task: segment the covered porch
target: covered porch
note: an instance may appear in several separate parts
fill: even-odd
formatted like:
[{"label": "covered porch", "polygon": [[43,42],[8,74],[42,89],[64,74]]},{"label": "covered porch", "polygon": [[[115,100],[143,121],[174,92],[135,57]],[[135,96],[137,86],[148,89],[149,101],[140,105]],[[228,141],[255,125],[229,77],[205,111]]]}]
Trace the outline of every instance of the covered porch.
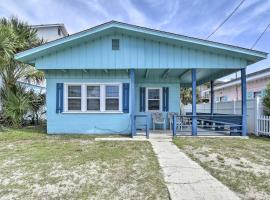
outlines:
[{"label": "covered porch", "polygon": [[[246,68],[240,68],[241,76],[242,111],[241,115],[228,115],[221,113],[215,113],[214,108],[214,81],[222,77],[238,71],[240,69],[210,69],[206,68],[176,69],[130,69],[129,72],[130,79],[131,109],[131,129],[132,137],[138,135],[145,135],[149,138],[149,134],[165,134],[175,136],[227,136],[247,136],[247,125],[246,86]],[[210,113],[200,113],[196,112],[196,105],[197,99],[196,92],[196,87],[209,81],[211,90],[211,96],[210,100],[211,104],[211,109]],[[142,94],[142,89],[148,90],[148,87],[140,87],[143,86],[150,86],[153,88],[163,88],[162,93],[160,95],[162,100],[160,109],[156,110],[149,110],[146,103],[150,100],[144,96],[149,96],[145,92]],[[192,87],[192,112],[188,113],[184,113],[181,109],[181,95],[180,91],[182,87]],[[161,124],[155,130],[154,119],[153,115],[157,112],[163,113],[162,114]],[[175,90],[172,92],[164,93],[164,88],[172,89]],[[172,88],[175,84],[179,86],[176,89]]]}]

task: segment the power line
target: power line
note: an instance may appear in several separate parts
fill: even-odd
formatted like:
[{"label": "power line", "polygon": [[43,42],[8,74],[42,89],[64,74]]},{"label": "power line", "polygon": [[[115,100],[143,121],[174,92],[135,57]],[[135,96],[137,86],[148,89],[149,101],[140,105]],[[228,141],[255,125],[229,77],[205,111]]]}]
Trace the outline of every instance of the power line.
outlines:
[{"label": "power line", "polygon": [[253,49],[262,37],[270,26],[270,23],[269,23],[264,30],[259,36],[254,43],[251,48],[252,49]]},{"label": "power line", "polygon": [[208,39],[222,27],[220,26],[223,26],[229,19],[240,7],[245,1],[246,0],[242,0],[236,8],[231,12],[219,26],[216,26],[218,27],[214,29],[214,31],[205,39]]}]

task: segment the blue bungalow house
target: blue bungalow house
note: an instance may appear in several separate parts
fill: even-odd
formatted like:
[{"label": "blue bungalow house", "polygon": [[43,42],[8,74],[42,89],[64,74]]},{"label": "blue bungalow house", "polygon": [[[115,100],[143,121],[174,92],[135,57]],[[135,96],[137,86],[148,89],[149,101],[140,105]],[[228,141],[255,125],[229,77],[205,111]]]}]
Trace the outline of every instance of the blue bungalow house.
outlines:
[{"label": "blue bungalow house", "polygon": [[[214,80],[240,70],[242,77],[242,114],[240,118],[241,134],[246,136],[246,66],[267,58],[267,53],[239,47],[151,29],[114,21],[109,22],[44,44],[17,54],[16,59],[22,62],[28,63],[45,72],[47,85],[47,133],[52,134],[75,133],[91,134],[116,133],[136,134],[136,118],[147,115],[150,120],[153,112],[161,112],[166,121],[169,112],[180,113],[180,87],[192,87],[192,99],[193,111],[188,116],[191,122],[191,135],[197,135],[198,125],[204,123],[202,119],[203,115],[196,113],[196,86],[211,81],[212,91],[212,101],[214,97],[213,86]],[[216,118],[207,118],[210,125],[229,124],[228,120],[224,122],[216,116]],[[174,123],[173,128],[174,134],[176,130],[176,114],[173,118]],[[215,116],[212,105],[211,116]]]}]

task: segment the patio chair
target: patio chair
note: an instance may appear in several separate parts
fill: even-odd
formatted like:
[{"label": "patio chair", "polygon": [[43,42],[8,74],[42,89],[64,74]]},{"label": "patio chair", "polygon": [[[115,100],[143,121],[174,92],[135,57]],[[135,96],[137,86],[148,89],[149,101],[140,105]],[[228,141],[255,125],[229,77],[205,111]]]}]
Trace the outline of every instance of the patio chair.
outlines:
[{"label": "patio chair", "polygon": [[[169,128],[171,131],[173,124],[173,116],[175,115],[179,115],[179,113],[174,112],[170,112],[168,113],[169,123]],[[182,125],[183,125],[181,117],[176,117],[176,128],[182,130]]]},{"label": "patio chair", "polygon": [[165,120],[163,116],[163,113],[161,112],[154,112],[152,113],[153,125],[153,130],[157,129],[156,128],[156,124],[161,125],[162,125],[164,131],[165,129]]}]

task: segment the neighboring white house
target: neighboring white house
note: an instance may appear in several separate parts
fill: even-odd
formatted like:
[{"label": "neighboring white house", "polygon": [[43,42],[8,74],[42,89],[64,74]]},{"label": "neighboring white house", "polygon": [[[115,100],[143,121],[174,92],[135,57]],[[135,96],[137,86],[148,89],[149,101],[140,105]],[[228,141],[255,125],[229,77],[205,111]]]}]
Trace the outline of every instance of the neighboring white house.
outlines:
[{"label": "neighboring white house", "polygon": [[[54,40],[67,36],[68,36],[68,33],[66,28],[64,24],[43,24],[41,25],[31,25],[30,27],[34,28],[32,29],[37,29],[37,34],[39,38],[44,40],[44,42],[48,42]],[[32,89],[38,92],[45,92],[45,81],[38,84],[33,83],[29,83],[24,80],[21,80],[20,82],[21,84],[26,86],[28,89]],[[2,85],[2,79],[0,75],[0,88]],[[1,109],[1,101],[0,103],[0,111]]]},{"label": "neighboring white house", "polygon": [[32,28],[37,30],[38,37],[44,39],[45,42],[47,42],[61,38],[69,35],[66,28],[64,24],[43,24],[39,25],[31,25]]},{"label": "neighboring white house", "polygon": [[[252,99],[258,97],[263,97],[268,83],[270,82],[270,68],[266,68],[266,69],[261,70],[247,75],[247,99]],[[220,84],[216,84],[214,88],[215,98],[215,102],[223,102],[228,101],[241,100],[241,78],[239,78]],[[202,96],[205,98],[209,98],[210,94],[210,89],[205,89],[207,90],[202,91]]]}]

